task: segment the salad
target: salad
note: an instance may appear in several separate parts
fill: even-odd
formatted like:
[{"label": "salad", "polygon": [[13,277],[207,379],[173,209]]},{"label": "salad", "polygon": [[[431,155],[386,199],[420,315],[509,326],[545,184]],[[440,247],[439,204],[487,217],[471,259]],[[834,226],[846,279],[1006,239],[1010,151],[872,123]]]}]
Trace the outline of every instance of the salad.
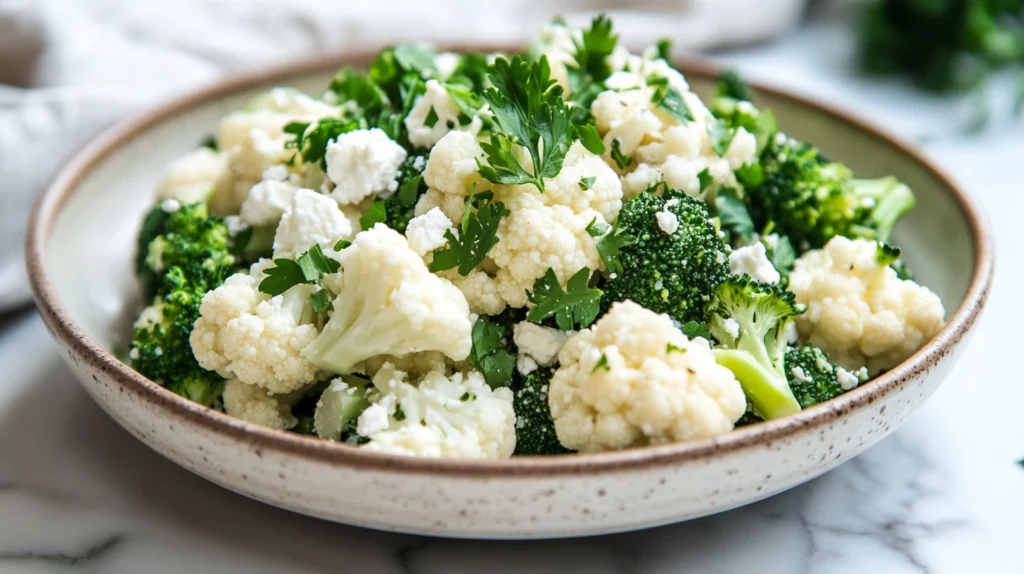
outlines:
[{"label": "salad", "polygon": [[356,445],[362,449],[413,456],[482,458],[603,451],[717,436],[743,425],[790,415],[854,388],[907,359],[944,326],[944,306],[933,292],[917,283],[888,237],[899,219],[915,205],[912,191],[894,178],[862,179],[806,142],[786,136],[734,73],[721,76],[715,97],[703,102],[669,61],[664,41],[637,56],[618,44],[611,21],[601,15],[584,29],[548,24],[524,54],[436,53],[426,46],[401,45],[381,51],[367,72],[343,68],[320,95],[278,87],[223,119],[207,142],[170,165],[139,234],[136,269],[148,303],[136,320],[128,360],[138,372],[177,394],[251,423]]}]

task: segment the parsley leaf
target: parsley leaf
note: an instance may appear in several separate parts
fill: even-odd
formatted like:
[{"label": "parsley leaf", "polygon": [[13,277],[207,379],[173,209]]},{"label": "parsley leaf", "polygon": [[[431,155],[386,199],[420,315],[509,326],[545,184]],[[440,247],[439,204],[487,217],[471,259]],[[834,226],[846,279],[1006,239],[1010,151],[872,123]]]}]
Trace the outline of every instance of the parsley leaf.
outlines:
[{"label": "parsley leaf", "polygon": [[351,245],[351,241],[343,239],[337,242],[333,247],[334,251],[340,251],[350,246]]},{"label": "parsley leaf", "polygon": [[328,87],[328,91],[336,95],[338,105],[353,101],[370,123],[375,125],[379,121],[381,116],[389,107],[386,94],[369,78],[350,67],[345,67],[333,78]]},{"label": "parsley leaf", "polygon": [[574,330],[574,325],[584,328],[590,325],[596,318],[600,310],[600,301],[602,293],[600,289],[589,287],[590,269],[584,267],[568,280],[565,292],[563,291],[553,270],[549,268],[545,275],[535,281],[533,293],[528,293],[529,300],[535,305],[527,313],[527,319],[535,323],[540,323],[546,319],[553,316],[558,327],[564,331]]},{"label": "parsley leaf", "polygon": [[590,177],[582,177],[579,182],[579,187],[583,190],[590,190],[595,182],[597,177],[592,176]]},{"label": "parsley leaf", "polygon": [[594,125],[590,124],[574,124],[574,137],[580,141],[584,148],[596,155],[604,154],[606,148]]},{"label": "parsley leaf", "polygon": [[588,224],[585,230],[591,237],[600,237],[608,233],[611,228],[608,224],[602,221],[598,221],[596,215]]},{"label": "parsley leaf", "polygon": [[265,270],[265,278],[258,287],[259,291],[273,296],[280,295],[297,284],[315,283],[321,280],[325,275],[337,272],[341,265],[337,261],[326,256],[321,247],[317,244],[304,253],[296,260],[282,258],[274,260],[275,266]]},{"label": "parsley leaf", "polygon": [[360,218],[360,230],[368,230],[378,223],[385,223],[387,218],[385,202],[382,200],[378,200],[374,202]]},{"label": "parsley leaf", "polygon": [[676,88],[670,86],[666,83],[658,88],[652,98],[653,103],[677,120],[681,125],[694,120],[692,113],[683,96]]},{"label": "parsley leaf", "polygon": [[723,157],[728,149],[736,133],[736,129],[730,127],[721,121],[714,121],[710,123],[708,131],[714,151],[719,157]]},{"label": "parsley leaf", "polygon": [[505,347],[508,335],[508,327],[479,318],[474,324],[472,330],[472,346],[469,358],[470,363],[482,373],[488,385],[493,388],[503,386],[511,379],[517,356]]},{"label": "parsley leaf", "polygon": [[[502,184],[531,184],[544,191],[543,179],[557,176],[569,148],[571,130],[570,113],[562,98],[562,89],[550,76],[550,69],[546,56],[532,63],[516,55],[511,62],[499,57],[488,71],[492,85],[484,92],[483,97],[490,105],[500,132],[493,133],[489,141],[481,144],[487,156],[487,166],[478,162],[480,174],[491,182]],[[512,144],[523,146],[532,159],[533,174],[526,170],[512,154]]]},{"label": "parsley leaf", "polygon": [[608,359],[606,355],[602,353],[598,360],[592,369],[591,373],[594,373],[600,370],[607,371],[611,370]]},{"label": "parsley leaf", "polygon": [[621,144],[620,139],[616,138],[612,141],[611,148],[611,157],[621,171],[626,168],[632,163],[632,156],[623,154],[621,150]]},{"label": "parsley leaf", "polygon": [[710,331],[704,323],[693,321],[689,321],[683,325],[681,329],[683,333],[689,340],[697,337],[701,337],[710,341],[711,339]]},{"label": "parsley leaf", "polygon": [[667,62],[671,62],[671,41],[667,38],[662,38],[656,42],[656,47],[658,58],[666,61]]},{"label": "parsley leaf", "polygon": [[[471,195],[467,200],[466,211],[460,226],[460,233],[457,238],[450,229],[444,234],[449,243],[443,248],[433,251],[434,256],[429,266],[430,271],[435,272],[458,267],[460,275],[466,276],[483,261],[489,251],[498,241],[496,234],[501,218],[511,213],[502,202],[491,202],[488,197],[480,201],[480,196]],[[471,209],[475,204],[477,211],[472,214]]]},{"label": "parsley leaf", "polygon": [[573,56],[575,66],[570,68],[570,74],[586,74],[594,81],[603,83],[613,72],[608,62],[608,58],[616,48],[618,40],[618,35],[613,33],[612,21],[605,14],[600,14],[592,20],[590,27],[582,30],[581,37],[573,39],[575,50]]},{"label": "parsley leaf", "polygon": [[[629,234],[622,228],[616,226],[610,232],[606,232],[596,244],[596,248],[604,263],[609,272],[614,273],[622,273],[624,270],[620,258],[620,253],[621,249],[637,242],[637,238]],[[605,228],[607,231],[607,224]]]},{"label": "parsley leaf", "polygon": [[[791,270],[797,256],[794,248],[791,242],[787,236],[778,236],[777,240],[771,245],[766,245],[767,257],[774,267],[781,273],[785,275]],[[761,242],[765,243],[763,238]]]},{"label": "parsley leaf", "polygon": [[744,202],[740,199],[736,190],[732,188],[722,188],[715,196],[714,203],[715,211],[721,222],[722,227],[734,236],[749,240],[753,237],[754,225]]},{"label": "parsley leaf", "polygon": [[705,191],[713,182],[713,177],[710,173],[709,169],[705,167],[698,175],[699,184],[701,192]]},{"label": "parsley leaf", "polygon": [[305,162],[314,163],[319,163],[322,169],[326,171],[326,150],[329,142],[337,139],[339,135],[364,127],[357,119],[349,118],[337,118],[327,117],[311,123],[292,122],[285,126],[284,132],[292,136],[292,140],[287,141],[284,147],[297,150]]},{"label": "parsley leaf", "polygon": [[311,297],[310,302],[315,313],[322,313],[328,309],[332,301],[330,297],[330,293],[326,289],[322,289],[317,292]]},{"label": "parsley leaf", "polygon": [[306,278],[303,270],[295,260],[281,258],[274,260],[275,266],[266,269],[264,273],[266,277],[262,280],[258,287],[259,291],[272,296],[280,295],[292,287],[306,282]]}]

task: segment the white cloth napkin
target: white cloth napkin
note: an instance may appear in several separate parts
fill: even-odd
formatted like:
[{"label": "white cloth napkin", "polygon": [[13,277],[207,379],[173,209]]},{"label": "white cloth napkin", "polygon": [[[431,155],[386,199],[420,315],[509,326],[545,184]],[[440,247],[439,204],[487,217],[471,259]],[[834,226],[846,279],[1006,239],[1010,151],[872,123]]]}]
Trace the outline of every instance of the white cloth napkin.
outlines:
[{"label": "white cloth napkin", "polygon": [[678,51],[689,51],[736,43],[747,43],[775,36],[795,24],[802,12],[803,0],[648,0],[644,1],[570,0],[483,2],[472,0],[375,0],[371,2],[299,0],[0,0],[0,312],[27,302],[28,292],[22,256],[24,227],[32,201],[56,168],[92,135],[118,118],[221,76],[225,72],[334,48],[423,40],[455,40],[493,42],[525,41],[540,25],[560,13],[572,23],[581,24],[599,10],[610,13],[626,45],[641,47],[663,36],[672,38]]}]

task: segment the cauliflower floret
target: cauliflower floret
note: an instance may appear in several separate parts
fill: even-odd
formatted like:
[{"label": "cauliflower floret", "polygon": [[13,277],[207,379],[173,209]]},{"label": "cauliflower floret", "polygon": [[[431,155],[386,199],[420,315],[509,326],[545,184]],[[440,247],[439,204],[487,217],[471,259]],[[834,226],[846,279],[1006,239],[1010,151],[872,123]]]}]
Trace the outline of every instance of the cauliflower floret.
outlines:
[{"label": "cauliflower floret", "polygon": [[297,256],[317,243],[325,250],[330,250],[341,239],[349,239],[353,236],[350,222],[333,199],[308,189],[299,189],[294,195],[282,218],[275,234],[273,247],[275,258]]},{"label": "cauliflower floret", "polygon": [[237,378],[243,383],[260,386],[272,393],[287,393],[315,381],[317,368],[302,356],[301,352],[317,335],[308,301],[315,288],[310,285],[298,285],[272,299],[257,290],[263,271],[268,265],[262,261],[254,265],[250,275],[241,273],[231,276],[221,286],[205,295],[200,305],[200,315],[190,335],[190,342],[195,358],[204,369],[216,371],[226,378]]},{"label": "cauliflower floret", "polygon": [[423,174],[428,190],[421,198],[416,207],[416,215],[424,214],[438,206],[453,223],[461,219],[465,206],[465,200],[476,183],[478,192],[489,188],[489,183],[479,175],[477,160],[483,162],[485,158],[484,153],[476,137],[469,133],[457,131],[452,131],[441,138],[432,150]]},{"label": "cauliflower floret", "polygon": [[406,238],[383,224],[377,224],[371,229],[357,234],[352,244],[341,252],[339,257],[345,283],[333,306],[333,315],[318,338],[302,354],[323,370],[339,374],[349,374],[356,365],[371,357],[384,354],[401,355],[422,351],[439,351],[455,360],[464,360],[470,352],[472,322],[467,302],[461,291],[448,281],[429,272],[422,258],[410,248]]},{"label": "cauliflower floret", "polygon": [[745,273],[755,280],[767,283],[777,284],[781,278],[779,273],[768,259],[766,249],[763,243],[758,242],[751,245],[733,250],[729,256],[729,267],[732,274],[741,276]]},{"label": "cauliflower floret", "polygon": [[406,150],[389,138],[385,132],[378,128],[356,130],[339,135],[337,139],[328,143],[326,153],[327,175],[336,186],[331,194],[339,203],[346,204],[358,203],[374,194],[386,196],[396,191],[398,183],[396,179],[400,166],[407,156]]},{"label": "cauliflower floret", "polygon": [[600,212],[587,209],[578,212],[563,205],[546,206],[540,193],[531,186],[499,186],[494,196],[502,201],[512,213],[501,220],[498,230],[498,242],[488,254],[499,269],[495,276],[499,293],[508,304],[514,307],[523,307],[527,302],[526,292],[533,290],[534,282],[551,268],[563,287],[571,276],[584,267],[594,270],[603,270],[604,264],[596,248],[596,239],[585,230],[591,221],[605,222]]},{"label": "cauliflower floret", "polygon": [[[237,214],[253,186],[259,182],[268,168],[282,166],[295,155],[294,151],[285,148],[288,137],[283,131],[284,126],[292,122],[309,123],[325,117],[338,117],[341,109],[309,97],[296,90],[276,88],[258,98],[244,110],[231,114],[222,120],[218,132],[217,142],[226,159],[226,165],[214,185],[214,192],[210,199],[210,211],[217,215]],[[295,170],[306,171],[307,166],[295,166]]]},{"label": "cauliflower floret", "polygon": [[435,207],[429,211],[410,220],[405,233],[410,247],[420,255],[424,256],[436,249],[443,247],[448,242],[444,234],[451,229],[455,232],[449,219],[439,208]]},{"label": "cauliflower floret", "polygon": [[796,319],[801,338],[825,351],[831,360],[850,371],[856,371],[865,365],[872,375],[895,366],[913,354],[940,330],[944,323],[944,309],[939,297],[927,288],[909,280],[900,280],[893,269],[877,261],[877,243],[838,236],[830,240],[823,249],[805,252],[795,263],[789,286],[799,302],[807,305],[807,311]]},{"label": "cauliflower floret", "polygon": [[[451,131],[458,129],[476,135],[482,127],[482,120],[475,115],[465,127],[460,124],[459,118],[461,111],[458,106],[445,87],[436,80],[427,80],[425,87],[425,93],[417,98],[404,123],[409,135],[409,142],[415,146],[428,149],[435,145],[442,137]],[[432,116],[433,125],[427,126],[427,118]]]},{"label": "cauliflower floret", "polygon": [[486,459],[502,459],[510,457],[515,448],[515,418],[512,392],[506,388],[491,389],[479,372],[456,373],[449,378],[439,372],[430,372],[415,386],[408,383],[406,373],[396,370],[392,364],[385,364],[373,378],[373,385],[380,396],[359,417],[357,428],[359,434],[370,439],[362,448],[374,451],[413,456]]},{"label": "cauliflower floret", "polygon": [[291,410],[294,405],[302,396],[302,390],[293,393],[273,395],[263,388],[255,385],[244,383],[236,379],[230,379],[225,384],[222,399],[226,413],[247,422],[280,430],[286,430],[294,427],[297,423],[296,418],[292,415]]},{"label": "cauliflower floret", "polygon": [[[632,158],[631,164],[621,169],[625,197],[636,195],[657,181],[665,181],[670,187],[682,190],[693,197],[701,194],[699,174],[707,169],[712,178],[711,192],[722,186],[740,187],[732,171],[755,160],[757,144],[755,136],[740,127],[722,157],[718,156],[712,145],[709,128],[714,119],[697,95],[691,92],[684,78],[662,59],[634,58],[629,59],[628,71],[618,72],[609,79],[608,87],[613,88],[600,93],[591,106],[597,128],[608,148],[605,159],[611,164],[612,143],[617,140],[621,153]],[[679,92],[694,119],[683,123],[651,101],[657,88],[646,84],[650,76],[664,77],[671,88]]]},{"label": "cauliflower floret", "polygon": [[230,114],[221,121],[217,133],[217,143],[221,150],[228,150],[243,143],[253,129],[257,129],[273,139],[282,136],[284,127],[291,122],[309,123],[326,117],[337,117],[341,114],[339,108],[313,98],[297,90],[289,88],[273,88],[268,92],[256,98],[244,109]]},{"label": "cauliflower floret", "polygon": [[568,94],[570,87],[567,66],[575,64],[575,42],[582,42],[582,32],[579,28],[573,29],[559,23],[552,23],[541,27],[531,43],[530,50],[538,59],[542,55],[547,57],[551,70],[551,77],[557,81]]},{"label": "cauliflower floret", "polygon": [[158,190],[158,199],[175,199],[186,204],[206,201],[212,191],[215,182],[225,167],[226,161],[225,154],[203,147],[188,153],[175,161],[167,168]]},{"label": "cauliflower floret", "polygon": [[528,357],[538,365],[543,366],[551,366],[569,336],[563,331],[545,327],[526,321],[522,321],[513,326],[513,339],[518,349],[519,357]]},{"label": "cauliflower floret", "polygon": [[[580,142],[576,140],[570,148],[566,156],[561,170],[556,177],[544,180],[545,192],[539,195],[546,206],[562,205],[571,208],[574,212],[581,213],[589,209],[601,213],[605,221],[614,221],[622,205],[622,185],[617,175],[601,157],[586,150]],[[588,189],[584,189],[581,183],[584,178],[595,178]]]},{"label": "cauliflower floret", "polygon": [[[497,315],[506,309],[507,303],[501,295],[497,279],[485,270],[480,268],[472,270],[467,276],[459,275],[457,268],[440,272],[439,275],[451,281],[465,296],[471,312],[480,315]],[[487,267],[489,260],[485,260],[480,267]],[[489,262],[492,267],[493,262]]]},{"label": "cauliflower floret", "polygon": [[658,314],[628,301],[614,304],[608,313],[593,326],[570,337],[559,354],[560,366],[551,378],[549,389],[549,403],[558,439],[566,448],[587,452],[621,449],[633,446],[665,443],[720,435],[731,430],[746,408],[746,397],[731,371],[717,364],[706,341],[686,338],[667,315]]}]

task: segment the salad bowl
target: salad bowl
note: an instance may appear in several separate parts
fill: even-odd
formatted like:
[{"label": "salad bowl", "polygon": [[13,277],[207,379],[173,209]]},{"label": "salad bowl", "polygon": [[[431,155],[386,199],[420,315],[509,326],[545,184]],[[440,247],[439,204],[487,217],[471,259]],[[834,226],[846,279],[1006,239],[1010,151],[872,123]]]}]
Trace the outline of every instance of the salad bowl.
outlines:
[{"label": "salad bowl", "polygon": [[[916,192],[917,208],[898,225],[894,237],[917,276],[940,296],[947,308],[947,323],[940,333],[906,361],[874,380],[836,398],[787,417],[744,427],[714,438],[611,452],[475,461],[415,458],[364,451],[349,445],[256,426],[185,400],[133,371],[114,352],[124,341],[141,296],[130,265],[139,221],[151,205],[162,167],[201,141],[214,121],[272,86],[289,85],[311,90],[325,84],[341,64],[366,65],[374,51],[336,54],[238,76],[178,98],[112,127],[83,148],[50,182],[33,212],[27,239],[27,261],[36,303],[64,358],[93,399],[128,432],[173,462],[228,489],[276,506],[338,522],[386,530],[471,538],[540,538],[588,535],[644,528],[720,512],[770,496],[822,474],[867,449],[898,427],[942,382],[967,344],[987,297],[994,265],[990,232],[978,207],[946,174],[917,151],[861,119],[795,95],[753,84],[758,106],[772,109],[788,134],[811,142],[866,177],[894,174]],[[718,70],[703,61],[681,61],[677,65],[698,94],[710,94]]]}]

